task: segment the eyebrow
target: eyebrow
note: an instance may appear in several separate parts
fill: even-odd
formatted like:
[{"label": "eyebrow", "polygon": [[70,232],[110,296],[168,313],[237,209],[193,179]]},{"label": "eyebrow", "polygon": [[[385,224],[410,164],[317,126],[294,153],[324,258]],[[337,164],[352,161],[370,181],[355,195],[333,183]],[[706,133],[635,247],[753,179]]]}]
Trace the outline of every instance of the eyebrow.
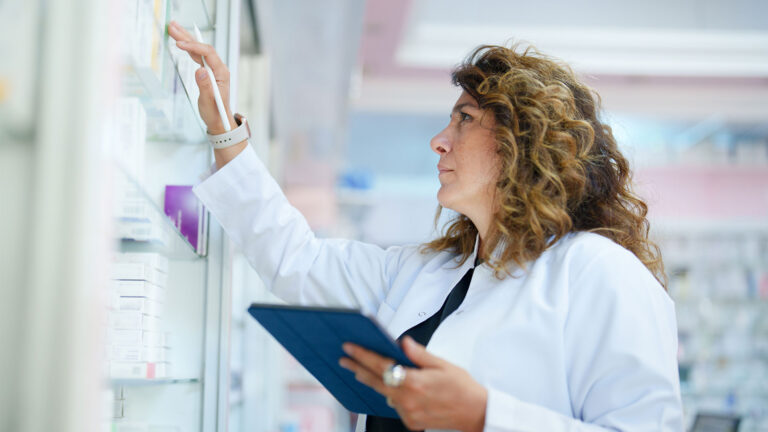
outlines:
[{"label": "eyebrow", "polygon": [[472,108],[479,109],[479,108],[476,104],[469,102],[464,102],[453,107],[451,114],[458,112],[463,108],[468,106]]}]

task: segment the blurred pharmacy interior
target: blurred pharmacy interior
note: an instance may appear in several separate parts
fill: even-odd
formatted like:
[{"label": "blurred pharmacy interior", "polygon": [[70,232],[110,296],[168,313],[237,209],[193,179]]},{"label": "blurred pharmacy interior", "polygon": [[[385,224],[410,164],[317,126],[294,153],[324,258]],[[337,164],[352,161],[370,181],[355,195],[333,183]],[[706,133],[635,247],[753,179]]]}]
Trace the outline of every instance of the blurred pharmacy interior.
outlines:
[{"label": "blurred pharmacy interior", "polygon": [[196,65],[170,42],[164,27],[172,18],[190,30],[195,23],[231,69],[232,110],[248,116],[255,149],[319,236],[354,238],[384,246],[422,242],[435,235],[437,156],[429,150],[429,139],[444,127],[459,91],[450,84],[450,70],[479,44],[523,41],[567,62],[602,96],[604,115],[633,164],[637,189],[649,204],[652,236],[660,243],[678,316],[681,390],[688,429],[701,431],[768,431],[768,3],[761,0],[538,1],[376,0],[7,0],[0,2],[0,235],[4,246],[0,252],[0,431],[91,431],[148,432],[212,431],[289,432],[350,431],[354,419],[245,312],[251,301],[274,301],[246,260],[189,191],[213,161],[197,109]]}]

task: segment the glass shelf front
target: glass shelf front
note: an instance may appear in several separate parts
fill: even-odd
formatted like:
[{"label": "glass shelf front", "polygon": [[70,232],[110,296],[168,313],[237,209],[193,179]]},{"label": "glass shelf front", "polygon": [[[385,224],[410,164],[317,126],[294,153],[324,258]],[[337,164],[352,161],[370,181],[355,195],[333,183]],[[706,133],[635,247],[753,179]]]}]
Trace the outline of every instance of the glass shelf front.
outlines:
[{"label": "glass shelf front", "polygon": [[119,243],[118,248],[121,252],[158,252],[171,259],[192,260],[199,259],[203,257],[196,249],[149,196],[143,186],[120,164],[116,162],[117,169],[115,177],[116,195],[115,199],[116,209],[116,236]]},{"label": "glass shelf front", "polygon": [[[138,30],[150,33],[152,36],[136,41],[130,38],[124,42],[122,61],[121,95],[125,97],[138,97],[141,101],[147,114],[147,139],[153,141],[171,141],[186,144],[197,144],[207,142],[204,125],[198,113],[197,106],[198,92],[194,77],[194,72],[198,66],[186,53],[175,47],[175,41],[167,34],[167,24],[174,15],[174,7],[167,13],[153,13],[138,22]],[[178,19],[182,25],[191,29],[192,24],[185,25],[186,19]],[[206,40],[210,40],[211,32],[203,30]],[[196,14],[188,12],[179,15],[185,17]],[[150,13],[139,9],[139,16]],[[201,6],[200,11],[206,10]]]},{"label": "glass shelf front", "polygon": [[189,1],[171,1],[170,15],[170,19],[175,20],[185,27],[191,28],[195,23],[201,31],[211,30],[213,27],[215,9],[215,2],[203,0],[191,0]]}]

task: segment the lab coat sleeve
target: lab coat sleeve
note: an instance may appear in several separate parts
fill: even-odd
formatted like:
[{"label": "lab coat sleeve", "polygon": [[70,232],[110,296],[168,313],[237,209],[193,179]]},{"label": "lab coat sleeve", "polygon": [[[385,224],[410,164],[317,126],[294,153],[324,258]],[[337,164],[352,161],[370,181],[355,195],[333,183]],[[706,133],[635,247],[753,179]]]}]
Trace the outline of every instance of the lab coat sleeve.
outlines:
[{"label": "lab coat sleeve", "polygon": [[676,356],[677,350],[677,333],[673,303],[645,266],[628,251],[623,249],[605,251],[592,259],[587,266],[580,266],[579,274],[569,282],[569,308],[564,330],[565,367],[567,371],[572,411],[572,417],[521,400],[492,388],[488,389],[485,430],[489,432],[514,431],[683,431],[683,421]]},{"label": "lab coat sleeve", "polygon": [[598,431],[617,430],[612,428],[606,428],[599,425],[585,423],[538,405],[524,402],[504,392],[488,387],[485,424],[484,432],[532,432],[547,431],[551,432],[570,431],[574,432],[579,431]]},{"label": "lab coat sleeve", "polygon": [[249,144],[238,156],[195,187],[194,192],[218,221],[230,238],[241,250],[267,286],[276,295],[291,304],[355,307],[372,314],[376,312],[389,287],[404,248],[396,247],[385,250],[377,246],[355,241],[316,238],[305,219],[288,201],[278,185]]}]

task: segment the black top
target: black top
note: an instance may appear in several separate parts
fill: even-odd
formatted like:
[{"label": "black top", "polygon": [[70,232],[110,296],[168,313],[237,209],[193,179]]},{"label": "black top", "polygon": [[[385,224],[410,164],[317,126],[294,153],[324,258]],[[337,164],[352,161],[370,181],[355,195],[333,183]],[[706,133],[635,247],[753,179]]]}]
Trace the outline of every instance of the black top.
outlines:
[{"label": "black top", "polygon": [[[406,331],[398,338],[398,342],[406,335],[410,336],[417,342],[423,345],[427,345],[433,334],[442,321],[458,308],[463,301],[467,293],[470,284],[474,269],[474,267],[468,270],[468,271],[450,292],[440,310],[439,310],[425,321],[420,323]],[[366,420],[366,432],[393,432],[408,431],[403,422],[399,419],[388,418],[369,415]]]}]

